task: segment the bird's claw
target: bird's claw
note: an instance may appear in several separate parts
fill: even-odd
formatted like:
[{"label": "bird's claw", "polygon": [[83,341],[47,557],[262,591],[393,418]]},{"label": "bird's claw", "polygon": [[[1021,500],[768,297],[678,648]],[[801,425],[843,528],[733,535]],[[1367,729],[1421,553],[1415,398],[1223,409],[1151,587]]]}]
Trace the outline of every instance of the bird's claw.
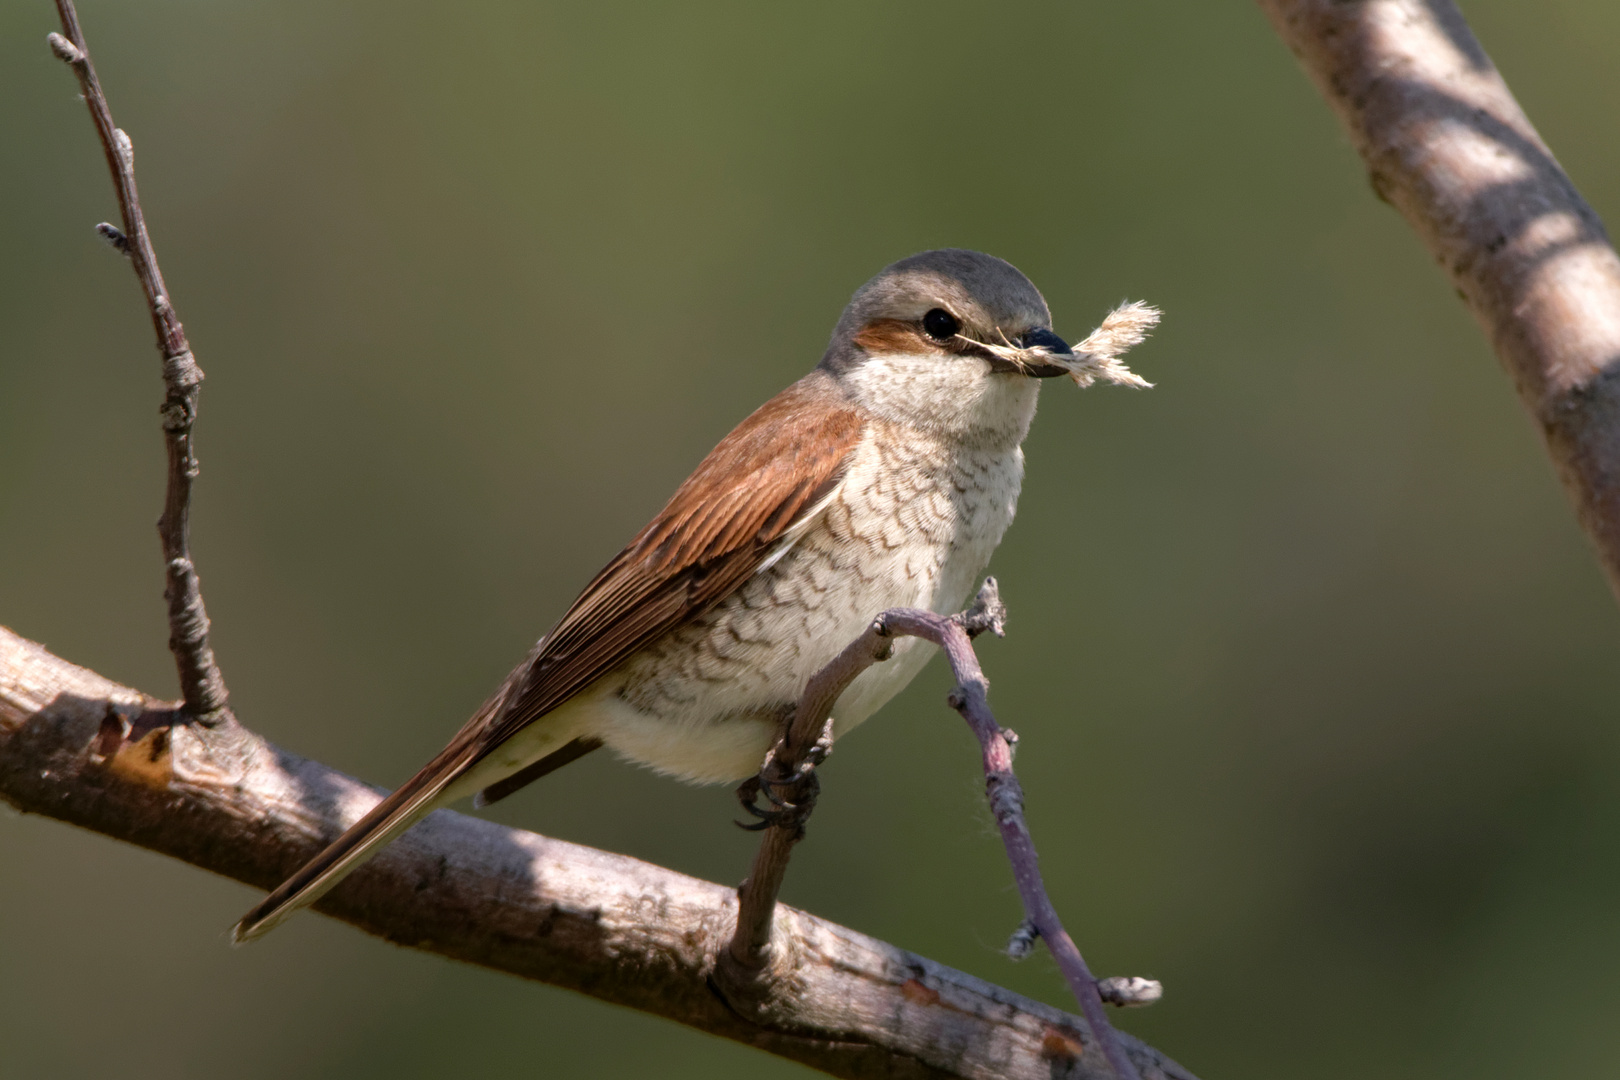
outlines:
[{"label": "bird's claw", "polygon": [[[769,751],[758,773],[741,784],[735,792],[744,810],[759,820],[751,823],[735,822],[744,831],[760,831],[772,827],[794,827],[801,836],[804,824],[812,812],[819,790],[819,780],[814,771],[832,751],[832,722],[829,718],[820,736],[797,765],[790,768],[778,758],[780,742]],[[756,802],[762,795],[772,808],[761,808]]]},{"label": "bird's claw", "polygon": [[[814,807],[820,784],[812,771],[797,781],[796,801],[790,801],[774,790],[781,782],[777,780],[763,780],[757,776],[746,781],[737,789],[738,799],[744,810],[759,820],[751,823],[735,822],[744,831],[762,831],[771,827],[796,828],[800,833]],[[763,808],[755,802],[762,793],[773,808]]]}]

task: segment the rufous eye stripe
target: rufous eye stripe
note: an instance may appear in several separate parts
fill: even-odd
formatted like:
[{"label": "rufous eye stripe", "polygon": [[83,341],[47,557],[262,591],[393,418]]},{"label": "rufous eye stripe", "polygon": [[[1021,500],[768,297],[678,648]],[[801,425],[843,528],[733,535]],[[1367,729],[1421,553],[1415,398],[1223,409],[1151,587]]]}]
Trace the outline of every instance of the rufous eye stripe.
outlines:
[{"label": "rufous eye stripe", "polygon": [[852,339],[855,344],[870,353],[881,354],[916,354],[920,352],[947,352],[945,345],[927,337],[915,323],[897,319],[876,319],[867,323]]},{"label": "rufous eye stripe", "polygon": [[979,344],[959,334],[947,342],[937,341],[925,333],[917,323],[896,319],[873,319],[852,337],[852,342],[870,354],[899,354],[912,355],[932,353],[942,355],[972,355],[993,361],[994,357]]}]

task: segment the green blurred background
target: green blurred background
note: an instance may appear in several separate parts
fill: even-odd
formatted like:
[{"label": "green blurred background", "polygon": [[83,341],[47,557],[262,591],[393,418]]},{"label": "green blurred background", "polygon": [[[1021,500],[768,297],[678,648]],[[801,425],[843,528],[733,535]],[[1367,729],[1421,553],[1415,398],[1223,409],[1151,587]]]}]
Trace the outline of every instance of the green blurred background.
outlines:
[{"label": "green blurred background", "polygon": [[[1251,3],[1096,0],[1087,3],[754,5],[86,0],[81,15],[119,122],[134,136],[146,209],[171,288],[206,372],[194,543],[238,713],[275,741],[378,783],[398,783],[428,756],[723,432],[815,362],[850,292],[891,259],[944,244],[996,252],[1031,274],[1072,339],[1125,296],[1163,305],[1164,329],[1131,359],[1156,390],[1049,388],[1033,434],[1022,513],[993,564],[1014,612],[1010,637],[982,649],[999,715],[1025,737],[1019,763],[1055,900],[1098,971],[1163,978],[1166,1000],[1121,1022],[1209,1079],[1610,1075],[1620,1059],[1620,677],[1617,610],[1510,387],[1442,274],[1369,185],[1329,112]],[[803,1069],[639,1014],[391,947],[319,917],[301,918],[258,947],[229,950],[224,931],[256,894],[178,863],[49,821],[0,816],[0,1072],[9,1077],[802,1076]],[[154,524],[163,483],[157,360],[133,277],[90,228],[116,213],[100,152],[70,75],[45,50],[51,5],[9,0],[0,24],[0,621],[75,661],[154,693],[172,694]],[[1016,967],[997,953],[1019,916],[965,729],[940,703],[949,680],[938,662],[828,764],[822,806],[788,876],[786,900],[1050,1002],[1071,1004],[1045,954]],[[1620,217],[1620,8],[1610,0],[1467,0],[1463,8],[1541,130],[1600,214]],[[599,756],[500,806],[496,817],[729,883],[752,852],[726,789],[687,789]]]}]

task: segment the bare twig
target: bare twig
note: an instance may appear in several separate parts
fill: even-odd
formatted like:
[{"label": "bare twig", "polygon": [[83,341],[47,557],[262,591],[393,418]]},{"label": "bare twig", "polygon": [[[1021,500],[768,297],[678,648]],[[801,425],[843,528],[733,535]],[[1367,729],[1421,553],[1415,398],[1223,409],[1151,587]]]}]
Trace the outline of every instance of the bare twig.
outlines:
[{"label": "bare twig", "polygon": [[[987,578],[972,608],[953,617],[908,607],[888,610],[808,682],[787,733],[772,753],[759,786],[780,788],[779,801],[795,807],[813,793],[813,775],[803,766],[814,763],[812,736],[823,731],[834,703],[862,671],[889,658],[893,637],[910,636],[929,641],[944,650],[958,684],[946,700],[968,723],[980,742],[989,803],[1003,839],[1032,933],[1045,940],[1117,1078],[1135,1080],[1140,1075],[1107,1017],[1102,990],[1060,920],[1043,886],[1036,850],[1024,819],[1022,790],[1011,766],[1016,735],[998,725],[987,703],[988,688],[970,639],[985,630],[1003,634],[1006,614],[994,578]],[[780,944],[774,939],[772,914],[793,844],[802,837],[806,806],[801,813],[781,816],[765,833],[748,878],[739,889],[737,925],[718,972],[721,989],[734,997],[747,997],[751,972],[767,971]],[[1157,983],[1143,979],[1110,979],[1108,1000],[1115,1004],[1149,1004],[1163,992]]]},{"label": "bare twig", "polygon": [[101,139],[122,212],[123,229],[102,222],[96,229],[118,250],[128,256],[146,295],[163,359],[165,399],[160,412],[169,460],[164,510],[157,524],[164,555],[171,649],[176,661],[186,714],[207,727],[232,720],[227,690],[209,642],[209,623],[189,547],[189,514],[192,486],[200,468],[191,444],[202,376],[167,291],[144,220],[134,177],[132,141],[114,122],[90,57],[72,0],[56,0],[64,34],[47,35],[52,52],[74,69]]},{"label": "bare twig", "polygon": [[1258,0],[1338,115],[1365,161],[1375,192],[1397,208],[1446,270],[1483,328],[1534,419],[1614,590],[1620,596],[1620,262],[1596,213],[1579,195],[1450,0]]},{"label": "bare twig", "polygon": [[[772,980],[760,980],[747,1012],[714,992],[714,975],[733,928],[734,890],[634,860],[441,810],[396,842],[317,905],[318,910],[403,945],[567,988],[664,1017],[845,1077],[1103,1080],[1110,1073],[1079,1018],[785,905],[778,910]],[[75,666],[0,627],[0,799],[22,811],[43,814],[164,853],[262,889],[279,882],[376,803],[378,791],[326,767],[279,750],[237,725],[241,739],[224,742],[193,724],[175,723],[174,707]],[[1149,1080],[1194,1080],[1188,1071],[1132,1038],[1119,1036]]]}]

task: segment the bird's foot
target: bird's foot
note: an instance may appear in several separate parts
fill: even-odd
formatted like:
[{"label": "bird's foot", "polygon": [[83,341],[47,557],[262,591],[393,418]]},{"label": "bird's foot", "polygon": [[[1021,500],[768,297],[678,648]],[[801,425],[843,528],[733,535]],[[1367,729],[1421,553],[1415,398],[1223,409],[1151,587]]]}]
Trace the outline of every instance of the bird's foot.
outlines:
[{"label": "bird's foot", "polygon": [[[829,717],[820,736],[797,765],[790,765],[779,756],[783,746],[780,741],[768,752],[759,772],[738,787],[736,794],[745,811],[759,820],[752,823],[737,822],[738,826],[748,831],[760,831],[772,827],[794,828],[797,837],[802,836],[804,824],[813,810],[820,789],[815,770],[832,751],[832,722]],[[762,795],[771,808],[762,808],[757,802]]]},{"label": "bird's foot", "polygon": [[[751,823],[736,822],[737,826],[747,831],[762,831],[771,827],[793,828],[797,834],[802,834],[805,823],[813,810],[819,790],[819,781],[811,771],[796,782],[791,793],[779,790],[783,785],[778,781],[755,776],[741,784],[736,792],[743,809],[758,820]],[[761,807],[756,801],[763,793],[771,808]]]}]

